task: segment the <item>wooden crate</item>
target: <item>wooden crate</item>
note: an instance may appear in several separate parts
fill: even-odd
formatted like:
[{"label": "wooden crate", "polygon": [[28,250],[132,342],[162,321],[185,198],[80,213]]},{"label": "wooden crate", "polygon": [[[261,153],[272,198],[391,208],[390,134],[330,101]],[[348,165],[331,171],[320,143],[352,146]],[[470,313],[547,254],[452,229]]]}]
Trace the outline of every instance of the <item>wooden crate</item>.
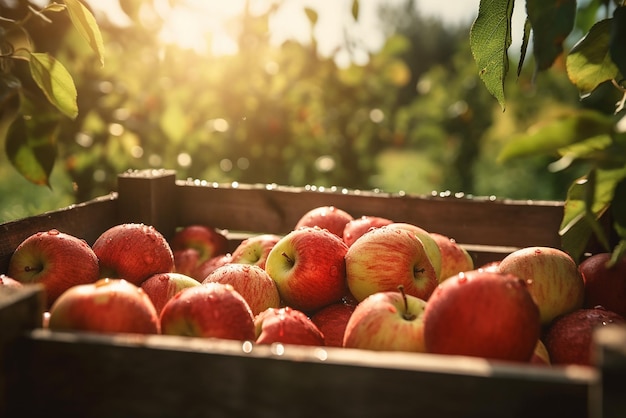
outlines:
[{"label": "wooden crate", "polygon": [[[143,417],[271,417],[282,416],[315,417],[327,415],[347,417],[411,416],[462,417],[600,417],[610,402],[600,403],[602,368],[570,366],[548,367],[487,361],[475,358],[405,353],[385,353],[327,347],[253,346],[232,341],[164,336],[108,335],[57,332],[41,329],[41,287],[30,286],[17,292],[0,289],[0,350],[2,365],[0,376],[0,413],[4,416],[38,416],[53,413],[65,416],[98,417],[124,416]],[[0,225],[0,272],[5,272],[12,252],[23,239],[33,233],[53,228],[84,238],[90,245],[105,229],[122,222],[141,222],[153,225],[169,239],[178,227],[200,222],[229,230],[232,248],[242,239],[252,233],[288,233],[302,214],[315,206],[334,205],[356,216],[379,215],[453,237],[470,251],[477,266],[500,258],[517,248],[533,245],[559,246],[558,230],[563,210],[563,202],[527,202],[460,197],[423,196],[315,187],[297,188],[274,185],[224,184],[176,179],[175,171],[159,170],[122,173],[119,178],[117,191],[97,199],[41,215]]]}]

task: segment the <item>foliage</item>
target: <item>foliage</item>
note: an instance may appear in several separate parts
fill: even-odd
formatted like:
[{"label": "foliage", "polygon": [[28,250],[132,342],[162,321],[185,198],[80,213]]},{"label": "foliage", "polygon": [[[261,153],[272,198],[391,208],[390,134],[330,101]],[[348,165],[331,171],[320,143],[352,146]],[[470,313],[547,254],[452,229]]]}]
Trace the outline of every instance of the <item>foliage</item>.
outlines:
[{"label": "foliage", "polygon": [[[59,131],[59,119],[61,115],[74,120],[78,114],[77,93],[72,77],[65,67],[52,55],[46,52],[37,52],[27,25],[34,18],[46,23],[52,22],[46,15],[67,11],[70,19],[75,28],[97,54],[103,64],[103,48],[102,39],[94,17],[79,0],[64,0],[64,4],[52,3],[39,11],[29,4],[20,11],[25,13],[17,18],[2,17],[0,29],[0,46],[2,53],[0,60],[0,89],[3,107],[2,117],[0,121],[0,139],[4,140],[6,152],[12,164],[22,175],[35,184],[47,184],[56,156],[56,141]],[[26,61],[29,69],[26,74],[17,67],[17,61]],[[46,103],[41,100],[38,93],[43,93]],[[52,105],[54,109],[48,109],[46,105]]]},{"label": "foliage", "polygon": [[[626,253],[626,192],[626,134],[624,105],[626,101],[626,86],[624,76],[626,72],[626,5],[621,1],[593,0],[580,7],[578,23],[576,17],[576,0],[526,0],[527,19],[524,29],[519,72],[525,59],[531,33],[533,41],[533,55],[536,71],[541,72],[553,66],[563,54],[565,41],[575,28],[583,32],[583,36],[566,54],[565,63],[570,82],[577,88],[582,100],[591,102],[591,96],[606,94],[606,85],[611,85],[622,97],[610,112],[590,107],[564,113],[512,139],[499,155],[500,161],[507,162],[513,159],[533,155],[555,156],[559,159],[550,165],[554,172],[585,163],[588,171],[569,186],[560,233],[564,249],[577,259],[581,257],[593,238],[608,251],[613,251],[613,262]],[[485,1],[481,0],[478,15],[472,27],[470,36],[472,51],[482,79],[487,89],[505,109],[504,83],[509,67],[508,50],[511,44],[511,22],[514,0]],[[603,17],[599,13],[603,10],[612,17]],[[606,223],[608,218],[610,227],[607,232]],[[617,242],[613,239],[613,233],[618,237]]]}]

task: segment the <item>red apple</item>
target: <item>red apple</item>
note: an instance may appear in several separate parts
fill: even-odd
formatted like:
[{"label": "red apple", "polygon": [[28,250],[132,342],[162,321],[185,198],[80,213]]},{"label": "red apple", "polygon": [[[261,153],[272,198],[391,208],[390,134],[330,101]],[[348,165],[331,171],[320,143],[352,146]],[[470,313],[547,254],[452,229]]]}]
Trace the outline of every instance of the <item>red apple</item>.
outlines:
[{"label": "red apple", "polygon": [[196,271],[201,263],[200,260],[200,253],[196,249],[192,248],[187,248],[185,249],[177,250],[173,250],[174,264],[174,271],[178,273],[188,275],[186,276],[194,277]]},{"label": "red apple", "polygon": [[217,268],[204,279],[203,284],[214,282],[228,284],[232,285],[234,289],[242,295],[249,305],[254,316],[271,307],[278,308],[281,302],[279,292],[276,283],[265,270],[256,265],[234,263],[230,263]]},{"label": "red apple", "polygon": [[461,272],[472,270],[474,269],[474,262],[469,252],[452,238],[443,234],[435,233],[430,233],[431,237],[434,239],[438,246],[441,254],[441,263],[440,282]]},{"label": "red apple", "polygon": [[18,287],[22,287],[23,285],[22,283],[4,274],[0,274],[0,286],[12,287],[14,288]]},{"label": "red apple", "polygon": [[153,334],[159,333],[159,324],[158,315],[155,308],[147,294],[139,287],[125,280],[104,278],[92,283],[73,286],[61,294],[51,307],[48,322],[48,328],[55,330],[85,331],[107,333],[115,333],[119,332],[130,333]]},{"label": "red apple", "polygon": [[92,283],[99,279],[99,266],[97,256],[89,245],[83,240],[73,235],[61,232],[55,229],[44,232],[38,232],[29,236],[20,243],[10,258],[7,272],[8,276],[24,284],[29,283],[41,283],[45,289],[47,307],[49,308],[62,293],[74,285]]},{"label": "red apple", "polygon": [[544,337],[544,341],[551,360],[552,364],[566,364],[593,365],[594,361],[593,346],[593,332],[599,327],[615,323],[626,323],[623,316],[601,307],[581,308],[558,317],[549,326]]},{"label": "red apple", "polygon": [[584,307],[590,308],[600,305],[609,310],[626,317],[626,257],[622,257],[613,265],[608,265],[611,258],[611,253],[597,253],[583,260],[579,265],[579,270],[582,274],[585,286],[585,298]]},{"label": "red apple", "polygon": [[374,293],[363,300],[357,305],[346,326],[343,343],[344,348],[357,348],[384,351],[396,351],[425,352],[424,341],[423,316],[427,302],[421,299],[396,290]]},{"label": "red apple", "polygon": [[342,238],[345,227],[348,222],[354,219],[352,215],[343,210],[333,206],[321,206],[312,209],[305,213],[297,222],[294,228],[294,230],[304,227],[318,227],[327,230],[341,238]]},{"label": "red apple", "polygon": [[426,351],[430,353],[473,356],[492,359],[525,362],[529,361],[535,349],[541,330],[539,309],[532,298],[525,280],[511,274],[503,274],[481,270],[474,270],[460,273],[443,281],[433,293],[427,303],[424,314],[424,339]]},{"label": "red apple", "polygon": [[291,344],[311,346],[325,346],[324,335],[306,314],[300,311],[287,306],[280,308],[269,308],[257,315],[254,320],[255,324],[256,344],[271,344],[276,343]]},{"label": "red apple", "polygon": [[517,276],[530,283],[528,288],[540,311],[542,324],[547,325],[556,317],[577,309],[583,306],[584,296],[584,282],[576,263],[567,253],[559,249],[550,247],[533,246],[516,250],[504,257],[496,268],[499,273],[509,273]]},{"label": "red apple", "polygon": [[384,226],[366,232],[350,246],[345,256],[347,282],[351,293],[358,301],[362,301],[367,297],[375,293],[387,291],[397,291],[399,285],[403,286],[407,294],[422,299],[426,301],[438,284],[437,274],[421,240],[415,233],[406,229],[388,226]]},{"label": "red apple", "polygon": [[196,269],[191,276],[192,277],[201,282],[209,275],[215,270],[220,267],[231,263],[232,257],[231,252],[226,254],[220,255],[212,257],[200,264]]},{"label": "red apple", "polygon": [[170,245],[173,251],[179,251],[192,248],[196,250],[198,254],[198,263],[202,263],[209,258],[227,253],[229,242],[227,236],[227,231],[218,229],[212,226],[197,224],[193,224],[178,228],[170,241]]},{"label": "red apple", "polygon": [[161,311],[160,320],[162,334],[196,337],[228,339],[242,341],[251,341],[255,339],[254,317],[247,302],[231,285],[219,283],[207,283],[200,286],[189,287],[180,291],[167,302]]},{"label": "red apple", "polygon": [[344,227],[343,235],[344,242],[349,246],[351,246],[353,242],[370,229],[381,227],[393,223],[393,221],[384,217],[372,216],[363,216],[350,220]]},{"label": "red apple", "polygon": [[159,314],[167,301],[184,288],[201,285],[201,283],[187,275],[175,272],[167,272],[163,273],[156,273],[141,283],[141,287],[150,298]]},{"label": "red apple", "polygon": [[336,302],[325,307],[312,314],[311,319],[324,336],[325,344],[327,346],[342,347],[345,329],[349,319],[353,312],[356,305],[343,302]]},{"label": "red apple", "polygon": [[439,280],[441,276],[442,260],[441,252],[437,243],[428,231],[412,223],[400,222],[395,222],[387,226],[387,227],[407,230],[415,234],[420,240],[424,246],[426,253],[432,264]]},{"label": "red apple", "polygon": [[317,227],[303,227],[292,231],[283,237],[273,247],[268,256],[265,270],[276,283],[283,303],[297,310],[311,312],[338,301],[347,294],[345,256],[348,248],[341,238],[325,229]]},{"label": "red apple", "polygon": [[235,249],[232,253],[231,262],[234,263],[238,263],[256,265],[264,269],[268,255],[275,244],[283,237],[275,234],[260,234],[248,238],[242,241]]},{"label": "red apple", "polygon": [[107,277],[124,279],[138,286],[146,279],[154,274],[174,271],[174,260],[171,247],[162,234],[154,226],[137,223],[125,223],[116,225],[103,232],[95,241],[92,247],[100,262],[100,277]]}]

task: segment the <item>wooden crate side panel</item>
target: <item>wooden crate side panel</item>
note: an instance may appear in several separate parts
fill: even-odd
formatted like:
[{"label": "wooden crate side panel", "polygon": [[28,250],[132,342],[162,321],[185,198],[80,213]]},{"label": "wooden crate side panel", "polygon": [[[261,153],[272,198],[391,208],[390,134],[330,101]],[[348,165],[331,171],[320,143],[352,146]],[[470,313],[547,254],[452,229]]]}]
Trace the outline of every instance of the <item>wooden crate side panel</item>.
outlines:
[{"label": "wooden crate side panel", "polygon": [[354,216],[371,215],[383,216],[398,222],[414,223],[430,232],[438,232],[449,236],[462,243],[487,245],[520,247],[533,245],[560,246],[558,231],[563,211],[562,202],[538,202],[533,204],[528,202],[490,201],[450,198],[430,198],[368,193],[317,192],[294,188],[275,188],[269,190],[263,187],[199,187],[179,183],[178,211],[181,224],[209,222],[220,228],[277,233],[285,233],[291,230],[305,212],[317,206],[331,205],[345,210]]},{"label": "wooden crate side panel", "polygon": [[361,364],[345,361],[336,362],[312,358],[311,351],[287,346],[299,353],[286,358],[235,354],[229,349],[204,351],[198,347],[193,350],[153,345],[140,340],[129,344],[117,337],[115,345],[103,341],[35,334],[32,338],[22,339],[20,349],[16,350],[14,382],[9,389],[9,411],[23,416],[43,416],[52,411],[64,416],[98,417],[127,416],[152,418],[177,416],[216,417],[243,416],[253,418],[284,416],[312,417],[335,416],[362,418],[387,416],[488,417],[586,417],[588,387],[592,380],[574,379],[558,373],[559,378],[550,378],[547,373],[515,373],[482,371],[470,361],[468,367],[451,372],[423,362],[403,368],[376,364],[377,356],[360,353]]},{"label": "wooden crate side panel", "polygon": [[117,194],[113,193],[90,201],[24,219],[5,223],[0,226],[0,272],[6,272],[10,258],[15,249],[25,238],[37,232],[55,229],[84,239],[91,245],[104,230],[118,223],[117,202]]},{"label": "wooden crate side panel", "polygon": [[621,418],[626,417],[626,325],[611,325],[597,329],[594,335],[595,349],[594,353],[597,357],[597,362],[600,373],[600,384],[594,386],[590,400],[592,404],[594,413],[590,418]]}]

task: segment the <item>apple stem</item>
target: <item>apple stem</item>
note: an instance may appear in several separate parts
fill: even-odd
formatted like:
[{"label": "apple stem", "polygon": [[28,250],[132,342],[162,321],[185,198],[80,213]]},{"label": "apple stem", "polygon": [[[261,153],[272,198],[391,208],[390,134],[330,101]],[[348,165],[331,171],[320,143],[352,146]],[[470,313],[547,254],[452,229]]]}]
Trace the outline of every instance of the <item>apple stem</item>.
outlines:
[{"label": "apple stem", "polygon": [[402,296],[404,304],[404,311],[402,315],[405,320],[411,321],[416,319],[416,315],[412,313],[409,311],[408,302],[405,291],[403,285],[399,285],[398,288]]},{"label": "apple stem", "polygon": [[288,261],[292,266],[294,264],[294,260],[290,257],[284,252],[282,252],[282,256],[284,256]]}]

